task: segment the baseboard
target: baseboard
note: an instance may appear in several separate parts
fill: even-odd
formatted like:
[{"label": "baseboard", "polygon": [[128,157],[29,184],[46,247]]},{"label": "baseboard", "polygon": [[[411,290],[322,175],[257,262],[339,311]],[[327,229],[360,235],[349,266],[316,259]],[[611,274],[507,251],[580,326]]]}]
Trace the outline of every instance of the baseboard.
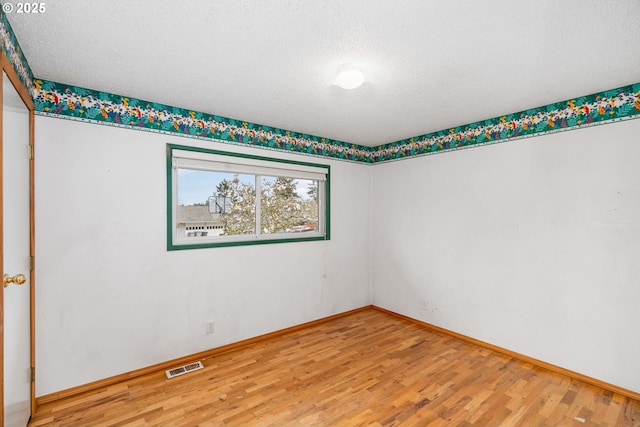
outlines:
[{"label": "baseboard", "polygon": [[640,401],[640,393],[617,386],[562,367],[527,356],[471,337],[437,326],[376,306],[372,305],[371,308],[399,318],[407,320],[422,327],[442,333],[482,347],[540,367],[601,388],[627,397],[636,400]]},{"label": "baseboard", "polygon": [[255,337],[200,352],[132,371],[71,388],[41,396],[36,398],[36,406],[66,398],[73,397],[85,392],[91,391],[151,373],[162,372],[173,367],[204,359],[270,339],[336,319],[344,317],[373,308],[372,306],[365,306],[359,308],[337,314],[301,324]]}]

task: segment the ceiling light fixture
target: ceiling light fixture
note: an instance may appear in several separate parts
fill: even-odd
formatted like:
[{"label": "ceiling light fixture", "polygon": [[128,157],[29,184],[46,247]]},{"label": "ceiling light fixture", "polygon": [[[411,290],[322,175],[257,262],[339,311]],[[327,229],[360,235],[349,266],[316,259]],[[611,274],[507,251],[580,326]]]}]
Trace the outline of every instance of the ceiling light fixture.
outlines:
[{"label": "ceiling light fixture", "polygon": [[336,78],[333,83],[338,86],[344,89],[355,89],[362,85],[364,81],[364,76],[361,71],[357,69],[351,64],[342,64],[338,69],[338,74]]}]

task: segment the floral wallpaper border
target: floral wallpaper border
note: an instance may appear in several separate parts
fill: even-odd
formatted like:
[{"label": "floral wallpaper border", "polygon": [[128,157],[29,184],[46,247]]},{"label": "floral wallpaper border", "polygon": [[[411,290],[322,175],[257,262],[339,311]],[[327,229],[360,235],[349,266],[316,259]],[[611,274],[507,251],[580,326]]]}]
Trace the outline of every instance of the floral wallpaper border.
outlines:
[{"label": "floral wallpaper border", "polygon": [[497,143],[550,133],[585,127],[628,119],[640,118],[640,83],[627,86],[519,112],[402,140],[372,148],[372,163],[376,163],[438,153],[476,146]]},{"label": "floral wallpaper border", "polygon": [[34,87],[33,83],[34,79],[33,74],[25,57],[17,39],[5,14],[6,13],[0,11],[0,38],[2,45],[2,49],[6,56],[9,60],[21,81],[30,93],[33,93]]},{"label": "floral wallpaper border", "polygon": [[627,86],[469,124],[374,147],[363,146],[285,130],[131,98],[43,80],[34,80],[34,100],[36,111],[42,114],[158,132],[174,134],[201,139],[220,140],[225,142],[364,163],[378,163],[490,144],[640,117],[640,83]]},{"label": "floral wallpaper border", "polygon": [[226,142],[297,153],[321,156],[359,162],[370,163],[371,155],[370,147],[363,146],[252,123],[165,105],[124,96],[111,94],[49,81],[35,79],[34,97],[35,111],[49,115],[95,122],[105,122],[113,125],[180,135],[200,139],[222,140]]}]

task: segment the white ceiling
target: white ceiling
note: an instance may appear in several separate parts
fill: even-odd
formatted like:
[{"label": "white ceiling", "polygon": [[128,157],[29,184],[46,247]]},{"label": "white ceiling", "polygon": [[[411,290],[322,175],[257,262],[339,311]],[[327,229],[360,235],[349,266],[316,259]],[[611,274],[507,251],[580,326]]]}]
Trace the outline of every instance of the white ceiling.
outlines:
[{"label": "white ceiling", "polygon": [[[440,0],[190,0],[113,0],[107,1],[47,0],[45,14],[8,14],[9,20],[36,77],[344,141],[373,146],[626,85],[640,82],[640,0]],[[339,65],[349,62],[358,66],[365,74],[366,84],[349,92],[331,85]]]}]

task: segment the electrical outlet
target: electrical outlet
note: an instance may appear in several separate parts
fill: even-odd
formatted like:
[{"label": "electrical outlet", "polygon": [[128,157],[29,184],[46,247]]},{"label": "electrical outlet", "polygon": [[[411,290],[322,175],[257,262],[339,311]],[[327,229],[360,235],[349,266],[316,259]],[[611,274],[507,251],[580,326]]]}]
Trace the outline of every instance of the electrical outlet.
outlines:
[{"label": "electrical outlet", "polygon": [[206,327],[206,334],[213,334],[214,332],[214,323],[213,321],[209,321],[205,323]]}]

